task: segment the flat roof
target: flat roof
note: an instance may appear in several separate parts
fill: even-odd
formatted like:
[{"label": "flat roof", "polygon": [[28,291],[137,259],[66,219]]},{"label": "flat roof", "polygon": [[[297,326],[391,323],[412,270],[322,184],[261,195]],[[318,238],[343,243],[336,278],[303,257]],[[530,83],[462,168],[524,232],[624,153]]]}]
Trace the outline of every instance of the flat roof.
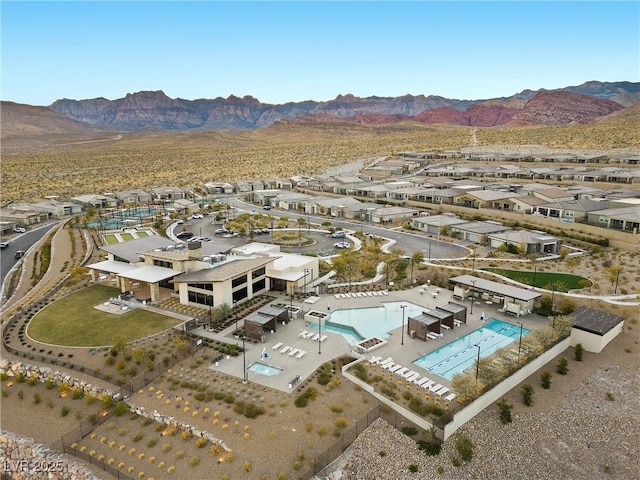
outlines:
[{"label": "flat roof", "polygon": [[156,283],[180,274],[181,273],[168,268],[155,266],[141,266],[120,274],[120,276],[127,279],[149,283]]},{"label": "flat roof", "polygon": [[105,272],[112,273],[118,275],[125,273],[138,267],[127,263],[107,260],[108,261],[103,261],[89,265],[87,265],[88,268]]},{"label": "flat roof", "polygon": [[260,312],[254,312],[249,316],[245,318],[245,322],[246,321],[263,325],[265,325],[276,318],[272,315],[268,315]]},{"label": "flat roof", "polygon": [[508,297],[524,301],[529,301],[541,296],[540,293],[506,284],[496,282],[471,275],[461,275],[450,279],[451,282],[467,286],[468,287],[472,287],[476,290],[480,290],[504,297]]},{"label": "flat roof", "polygon": [[237,259],[209,269],[205,269],[189,273],[185,273],[174,279],[174,283],[193,282],[221,282],[246,273],[254,269],[272,262],[276,257],[261,257],[252,259]]},{"label": "flat roof", "polygon": [[450,302],[445,305],[439,306],[440,309],[443,310],[453,313],[458,313],[466,310],[468,308],[464,306],[456,303]]},{"label": "flat roof", "polygon": [[288,308],[278,306],[274,305],[269,305],[259,309],[258,312],[267,315],[276,316],[276,317],[283,314],[288,312]]},{"label": "flat roof", "polygon": [[141,254],[144,252],[172,245],[177,245],[172,241],[158,235],[151,235],[146,237],[136,239],[124,242],[100,247],[100,249],[130,262],[139,262]]},{"label": "flat roof", "polygon": [[569,315],[574,319],[572,327],[602,336],[606,334],[624,320],[623,316],[587,307],[579,307]]},{"label": "flat roof", "polygon": [[440,322],[442,320],[441,319],[433,316],[428,313],[424,312],[423,313],[417,316],[413,317],[409,317],[410,320],[415,320],[419,322],[424,324],[429,325]]}]

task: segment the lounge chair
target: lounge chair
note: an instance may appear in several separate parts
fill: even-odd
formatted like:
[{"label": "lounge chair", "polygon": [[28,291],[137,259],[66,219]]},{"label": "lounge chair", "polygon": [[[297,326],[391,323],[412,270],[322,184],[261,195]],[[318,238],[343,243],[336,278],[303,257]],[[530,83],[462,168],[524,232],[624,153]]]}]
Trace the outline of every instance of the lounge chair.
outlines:
[{"label": "lounge chair", "polygon": [[416,379],[420,377],[420,376],[417,372],[415,373],[414,373],[408,377],[405,377],[408,382],[413,382],[415,378]]},{"label": "lounge chair", "polygon": [[382,369],[383,368],[390,371],[396,364],[392,361],[387,363],[383,365],[382,364]]},{"label": "lounge chair", "polygon": [[394,373],[404,367],[401,366],[403,365],[397,364],[396,364],[389,368],[390,373],[391,372]]},{"label": "lounge chair", "polygon": [[454,324],[456,327],[460,327],[462,324],[463,323],[459,320],[454,320]]},{"label": "lounge chair", "polygon": [[434,386],[436,382],[432,380],[429,380],[420,386],[426,390],[430,390],[432,386]]},{"label": "lounge chair", "polygon": [[402,375],[403,377],[408,378],[418,372],[411,370]]},{"label": "lounge chair", "polygon": [[283,346],[283,343],[281,342],[279,342],[275,344],[272,348],[273,350],[277,350]]},{"label": "lounge chair", "polygon": [[441,396],[447,393],[450,389],[446,387],[444,387],[435,392],[436,395]]},{"label": "lounge chair", "polygon": [[291,350],[288,354],[289,356],[293,356],[297,354],[300,350],[301,349],[295,348]]},{"label": "lounge chair", "polygon": [[337,299],[341,298],[340,295],[342,294],[336,294],[333,296]]},{"label": "lounge chair", "polygon": [[286,353],[290,350],[291,350],[292,347],[288,346],[284,346],[280,351],[281,354],[285,354]]},{"label": "lounge chair", "polygon": [[322,335],[319,339],[320,342],[324,342],[328,337],[327,335]]},{"label": "lounge chair", "polygon": [[437,384],[430,387],[429,388],[430,391],[435,393],[436,392],[442,388],[444,386],[441,384]]},{"label": "lounge chair", "polygon": [[414,382],[417,386],[421,386],[430,381],[427,377],[421,377],[423,378],[418,378],[414,380]]},{"label": "lounge chair", "polygon": [[386,296],[388,295],[388,291],[387,290],[383,290],[381,291],[382,295]]},{"label": "lounge chair", "polygon": [[441,328],[444,328],[446,330],[450,330],[451,328],[450,326],[443,324],[441,324]]},{"label": "lounge chair", "polygon": [[445,396],[445,401],[446,401],[450,402],[456,398],[456,394],[454,393],[450,393],[446,398]]},{"label": "lounge chair", "polygon": [[299,359],[303,357],[307,352],[303,350],[300,350],[298,354],[296,356],[297,359]]},{"label": "lounge chair", "polygon": [[396,374],[400,376],[404,376],[405,373],[409,371],[410,370],[406,367],[404,367],[394,372]]},{"label": "lounge chair", "polygon": [[313,331],[309,331],[311,332],[308,332],[306,336],[303,338],[308,339],[309,339],[314,336],[314,332]]},{"label": "lounge chair", "polygon": [[370,360],[369,359],[369,363],[373,364],[377,364],[382,358],[383,357],[375,356],[376,355],[372,356]]},{"label": "lounge chair", "polygon": [[300,332],[298,335],[298,337],[302,338],[306,338],[306,336],[308,333],[309,332],[305,330],[305,331]]},{"label": "lounge chair", "polygon": [[387,357],[385,360],[381,361],[378,362],[380,366],[384,366],[383,367],[389,363],[391,363],[393,361],[392,357]]},{"label": "lounge chair", "polygon": [[430,339],[435,340],[439,338],[434,334],[435,333],[430,332],[427,333],[427,338]]},{"label": "lounge chair", "polygon": [[320,335],[321,334],[316,333],[313,337],[314,338],[311,340],[316,341],[319,339]]}]

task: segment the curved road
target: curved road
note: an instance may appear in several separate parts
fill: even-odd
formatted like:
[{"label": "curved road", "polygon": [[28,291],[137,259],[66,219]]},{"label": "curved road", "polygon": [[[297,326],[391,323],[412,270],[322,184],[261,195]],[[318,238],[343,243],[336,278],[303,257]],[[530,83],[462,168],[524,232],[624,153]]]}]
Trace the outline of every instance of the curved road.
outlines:
[{"label": "curved road", "polygon": [[9,245],[0,251],[0,266],[1,282],[4,282],[6,274],[20,261],[14,257],[16,251],[21,250],[26,251],[43,237],[46,235],[49,230],[55,226],[58,222],[53,222],[30,230],[27,232],[11,239]]},{"label": "curved road", "polygon": [[[465,247],[439,241],[429,237],[424,233],[410,234],[399,231],[353,221],[326,218],[286,211],[268,210],[269,214],[275,217],[286,216],[293,219],[303,218],[311,223],[320,224],[328,220],[337,228],[357,231],[361,230],[364,234],[371,234],[390,239],[396,242],[395,246],[404,250],[406,255],[411,256],[415,251],[423,252],[425,260],[461,258],[467,256],[470,252]],[[230,205],[235,205],[238,209],[250,212],[254,211],[264,213],[260,207],[240,200],[236,196],[222,197],[228,200]]]}]

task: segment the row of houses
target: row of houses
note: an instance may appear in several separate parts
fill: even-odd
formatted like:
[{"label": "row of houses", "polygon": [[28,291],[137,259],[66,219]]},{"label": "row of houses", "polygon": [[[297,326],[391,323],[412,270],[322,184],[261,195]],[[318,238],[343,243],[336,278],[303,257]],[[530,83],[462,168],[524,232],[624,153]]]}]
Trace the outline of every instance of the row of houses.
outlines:
[{"label": "row of houses", "polygon": [[622,164],[635,165],[640,164],[640,155],[636,152],[622,152],[607,154],[598,153],[580,154],[566,152],[544,153],[535,153],[491,152],[465,152],[457,150],[414,152],[412,151],[400,152],[399,156],[414,159],[443,160],[461,159],[470,161],[515,163],[516,162],[545,163],[608,164]]}]

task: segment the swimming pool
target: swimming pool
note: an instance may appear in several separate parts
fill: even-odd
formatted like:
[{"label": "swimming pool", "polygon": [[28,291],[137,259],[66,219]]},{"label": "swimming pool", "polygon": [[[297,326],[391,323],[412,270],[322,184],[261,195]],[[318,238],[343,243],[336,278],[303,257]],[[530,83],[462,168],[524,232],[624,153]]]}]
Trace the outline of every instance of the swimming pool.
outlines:
[{"label": "swimming pool", "polygon": [[[474,363],[477,359],[478,349],[474,345],[480,346],[480,354],[482,358],[487,357],[500,348],[519,340],[521,327],[499,320],[493,319],[490,323],[434,351],[415,360],[413,364],[451,381],[454,375],[463,371]],[[522,328],[522,335],[524,336],[529,333],[530,329]]]},{"label": "swimming pool", "polygon": [[[351,345],[356,344],[365,339],[375,337],[383,339],[388,337],[390,331],[402,326],[403,313],[400,305],[405,305],[404,320],[406,325],[409,316],[416,316],[430,309],[406,302],[385,302],[382,306],[365,308],[346,309],[333,311],[322,326],[322,330],[341,334]],[[318,329],[318,323],[311,323],[309,327]]]},{"label": "swimming pool", "polygon": [[270,365],[259,362],[255,362],[249,366],[248,369],[251,372],[266,376],[273,376],[281,373],[284,369]]}]

